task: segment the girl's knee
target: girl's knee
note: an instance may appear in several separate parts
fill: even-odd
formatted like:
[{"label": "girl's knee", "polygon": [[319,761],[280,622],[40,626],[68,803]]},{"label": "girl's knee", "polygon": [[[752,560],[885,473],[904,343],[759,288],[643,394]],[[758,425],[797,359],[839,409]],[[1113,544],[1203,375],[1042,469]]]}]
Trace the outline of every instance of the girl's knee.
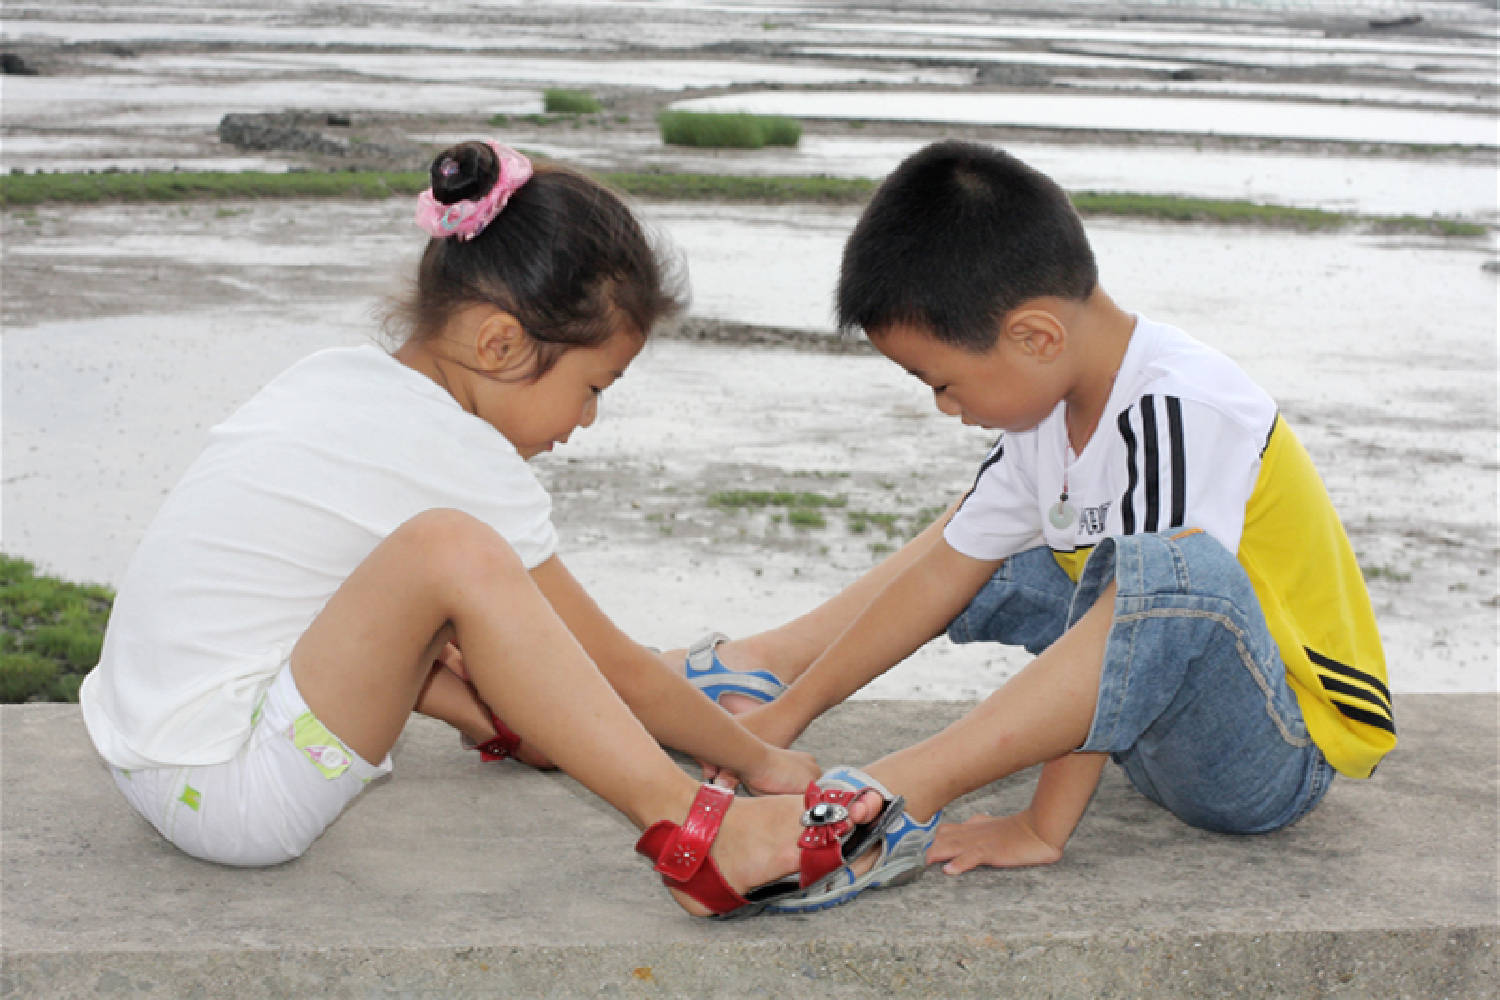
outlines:
[{"label": "girl's knee", "polygon": [[526,569],[519,556],[507,541],[487,523],[459,510],[441,508],[423,511],[399,526],[391,535],[389,541],[410,550],[415,560],[448,581],[491,581],[526,575]]}]

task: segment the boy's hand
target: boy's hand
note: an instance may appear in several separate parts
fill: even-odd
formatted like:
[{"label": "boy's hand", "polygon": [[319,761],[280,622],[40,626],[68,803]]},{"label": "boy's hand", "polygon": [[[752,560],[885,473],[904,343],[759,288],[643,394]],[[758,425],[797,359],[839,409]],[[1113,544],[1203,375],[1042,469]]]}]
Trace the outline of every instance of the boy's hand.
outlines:
[{"label": "boy's hand", "polygon": [[1046,842],[1034,831],[1028,811],[998,818],[980,814],[960,824],[940,824],[934,842],[927,855],[928,862],[945,862],[943,872],[956,875],[980,866],[1005,867],[1039,866],[1056,863],[1062,856],[1062,849]]}]

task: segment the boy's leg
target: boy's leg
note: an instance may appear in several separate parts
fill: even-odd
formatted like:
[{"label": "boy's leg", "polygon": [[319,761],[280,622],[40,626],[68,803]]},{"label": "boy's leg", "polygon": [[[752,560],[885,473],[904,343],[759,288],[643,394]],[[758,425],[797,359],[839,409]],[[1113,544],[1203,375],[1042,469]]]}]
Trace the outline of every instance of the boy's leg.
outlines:
[{"label": "boy's leg", "polygon": [[1137,787],[1187,822],[1210,829],[1251,832],[1279,827],[1295,820],[1319,801],[1333,773],[1309,738],[1249,582],[1232,555],[1201,531],[1172,537],[1146,535],[1106,540],[1089,560],[1073,600],[1074,625],[1031,664],[967,716],[928,740],[868,767],[870,774],[907,798],[913,816],[921,820],[956,797],[1037,762],[1056,761],[1075,750],[1113,753]]},{"label": "boy's leg", "polygon": [[[794,681],[849,625],[887,584],[939,539],[959,501],[955,501],[947,510],[915,537],[826,602],[790,622],[763,632],[721,643],[715,651],[725,665],[737,670],[767,670],[788,684]],[[724,707],[737,711],[753,707],[758,703],[748,699],[736,701],[737,695],[725,695]],[[683,651],[673,650],[664,655],[672,669],[681,670]]]},{"label": "boy's leg", "polygon": [[1118,586],[1117,619],[1099,698],[1099,709],[1083,749],[1111,753],[1138,790],[1193,826],[1222,832],[1253,833],[1274,830],[1294,822],[1319,802],[1335,774],[1309,736],[1275,641],[1270,635],[1255,591],[1236,557],[1205,532],[1188,530],[1174,536],[1144,535],[1112,540],[1093,554],[1080,581],[1078,601],[1085,602],[1109,580]]}]

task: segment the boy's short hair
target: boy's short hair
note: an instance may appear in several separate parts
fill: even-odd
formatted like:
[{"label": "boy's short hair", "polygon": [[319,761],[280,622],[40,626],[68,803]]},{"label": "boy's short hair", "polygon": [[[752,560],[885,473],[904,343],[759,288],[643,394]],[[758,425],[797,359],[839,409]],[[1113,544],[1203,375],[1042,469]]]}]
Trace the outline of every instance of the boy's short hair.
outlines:
[{"label": "boy's short hair", "polygon": [[1095,291],[1098,270],[1081,221],[1063,190],[1048,177],[998,149],[971,143],[948,141],[930,145],[904,160],[876,191],[845,246],[837,295],[837,317],[840,330],[875,332],[900,324],[921,327],[939,341],[980,353],[993,348],[1002,318],[1021,303],[1043,295],[1081,301]]}]

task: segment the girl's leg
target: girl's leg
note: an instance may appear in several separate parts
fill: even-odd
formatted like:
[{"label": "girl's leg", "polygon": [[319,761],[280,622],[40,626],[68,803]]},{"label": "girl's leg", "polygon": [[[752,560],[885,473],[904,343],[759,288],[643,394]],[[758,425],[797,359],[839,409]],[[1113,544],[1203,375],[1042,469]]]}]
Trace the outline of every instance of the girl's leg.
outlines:
[{"label": "girl's leg", "polygon": [[[659,819],[683,820],[698,785],[665,754],[611,688],[535,586],[514,552],[488,527],[462,513],[439,510],[418,515],[382,541],[339,588],[292,651],[291,667],[299,692],[319,720],[365,760],[382,760],[432,677],[433,657],[451,637],[463,651],[466,668],[482,699],[528,741],[641,828]],[[713,854],[730,883],[742,890],[795,870],[800,798],[781,796],[739,802],[728,812]],[[862,802],[855,818],[866,821],[879,804]]]}]

